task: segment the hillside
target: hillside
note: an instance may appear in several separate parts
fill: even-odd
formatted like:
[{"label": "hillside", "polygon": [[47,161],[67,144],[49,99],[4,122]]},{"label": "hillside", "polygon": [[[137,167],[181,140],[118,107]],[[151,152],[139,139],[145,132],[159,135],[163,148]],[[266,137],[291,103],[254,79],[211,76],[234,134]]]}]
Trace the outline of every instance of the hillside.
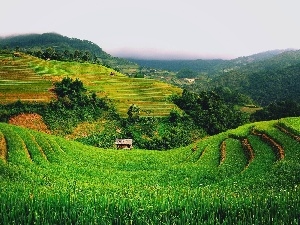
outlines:
[{"label": "hillside", "polygon": [[73,51],[77,50],[84,51],[89,51],[94,54],[98,57],[103,58],[107,58],[112,57],[105,52],[98,46],[90,41],[77,39],[78,38],[71,38],[54,33],[45,33],[43,34],[32,34],[13,36],[5,38],[0,39],[0,48],[7,48],[15,50],[17,48],[26,50],[33,49],[41,49],[45,50],[46,48],[53,47],[57,51],[66,51],[64,50]]},{"label": "hillside", "polygon": [[212,87],[221,86],[230,88],[230,89],[239,91],[244,94],[248,95],[258,103],[264,106],[269,104],[274,101],[293,100],[300,103],[300,76],[299,72],[300,66],[300,51],[288,51],[270,58],[248,64],[235,69],[225,71],[222,76],[214,77],[208,86]]},{"label": "hillside", "polygon": [[151,79],[139,78],[130,78],[109,68],[100,65],[94,64],[74,62],[64,62],[52,60],[44,60],[24,54],[19,57],[12,57],[12,55],[7,53],[1,53],[0,58],[0,103],[10,103],[18,100],[27,101],[32,101],[49,102],[54,96],[50,90],[53,82],[60,80],[64,77],[78,78],[82,81],[89,91],[94,91],[97,95],[102,97],[106,96],[114,101],[118,111],[123,116],[127,116],[127,110],[131,104],[137,104],[141,109],[141,115],[166,116],[175,105],[168,101],[168,97],[174,93],[180,93],[180,89],[165,83]]},{"label": "hillside", "polygon": [[137,69],[137,66],[133,63],[127,60],[111,56],[111,55],[102,50],[99,46],[92,42],[87,40],[82,40],[75,38],[71,38],[55,33],[45,33],[41,34],[34,34],[20,35],[3,38],[0,38],[0,49],[7,49],[20,51],[31,54],[38,55],[50,49],[51,53],[60,54],[63,61],[69,60],[69,56],[72,55],[72,57],[83,57],[90,58],[91,61],[95,61],[103,65],[109,66],[113,68],[117,69],[124,73],[125,72],[130,72],[133,70]]},{"label": "hillside", "polygon": [[[167,77],[168,75],[163,79],[182,88],[197,92],[213,89],[217,87],[228,88],[232,90],[248,96],[255,101],[257,105],[265,106],[275,101],[282,101],[293,100],[300,103],[300,77],[299,73],[300,65],[300,50],[288,50],[277,50],[260,53],[245,57],[241,57],[231,60],[204,60],[168,61],[134,60],[139,64],[147,67],[162,68],[176,71],[176,76]],[[189,81],[184,79],[185,77],[190,78],[194,78]]]},{"label": "hillside", "polygon": [[289,50],[273,50],[271,51],[263,52],[248,56],[240,57],[231,60],[217,59],[208,59],[186,60],[157,60],[137,59],[133,59],[129,58],[129,60],[135,62],[141,66],[145,67],[152,68],[177,72],[184,69],[188,69],[200,74],[204,74],[210,76],[214,76],[222,73],[222,71],[230,68],[255,62],[266,59],[270,58]]},{"label": "hillside", "polygon": [[106,150],[86,146],[76,142],[67,141],[61,138],[6,124],[0,123],[0,205],[0,217],[3,224],[74,224],[185,224],[299,224],[300,192],[299,186],[300,160],[299,146],[300,126],[300,117],[244,125],[236,129],[206,138],[190,146],[167,151],[148,151],[134,150],[128,151]]}]

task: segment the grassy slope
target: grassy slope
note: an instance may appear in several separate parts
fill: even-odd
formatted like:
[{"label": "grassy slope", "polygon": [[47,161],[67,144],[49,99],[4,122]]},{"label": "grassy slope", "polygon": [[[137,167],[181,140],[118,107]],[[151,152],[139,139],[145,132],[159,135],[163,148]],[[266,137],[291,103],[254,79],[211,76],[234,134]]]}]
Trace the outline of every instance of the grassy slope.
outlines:
[{"label": "grassy slope", "polygon": [[[142,109],[142,115],[149,113],[154,116],[166,116],[175,105],[167,100],[172,93],[180,93],[180,89],[167,84],[150,79],[139,79],[129,78],[108,68],[94,64],[70,62],[47,61],[26,55],[19,58],[12,59],[11,55],[0,54],[0,102],[5,103],[15,101],[19,99],[27,101],[49,101],[53,95],[48,91],[52,86],[52,82],[59,80],[66,76],[74,78],[78,78],[83,81],[88,90],[94,91],[100,96],[107,96],[115,101],[117,109],[124,117],[128,109],[131,104],[136,104]],[[112,71],[115,76],[110,76]]]},{"label": "grassy slope", "polygon": [[[36,221],[48,220],[54,223],[58,221],[70,222],[76,220],[83,224],[93,221],[103,224],[116,222],[142,224],[146,221],[154,223],[197,223],[217,224],[223,222],[236,225],[238,221],[247,221],[252,224],[264,224],[268,223],[277,224],[297,224],[299,217],[300,200],[299,196],[300,150],[299,140],[291,135],[300,131],[299,123],[300,118],[289,118],[280,120],[280,126],[285,128],[285,133],[276,127],[278,121],[262,122],[247,125],[205,139],[192,146],[166,151],[145,151],[137,150],[127,151],[105,150],[87,146],[30,130],[0,123],[0,159],[0,198],[5,204],[0,207],[0,217],[5,221],[18,220],[23,224],[31,218]],[[245,148],[242,144],[242,140],[248,140],[251,148]],[[283,157],[278,156],[279,148],[283,149]],[[249,157],[249,149],[253,151],[253,158]],[[29,217],[17,217],[18,213]]]},{"label": "grassy slope", "polygon": [[31,62],[31,58],[26,57],[21,60],[17,59],[13,60],[11,55],[4,54],[0,54],[0,103],[9,103],[16,100],[20,99],[26,101],[50,101],[51,98],[54,97],[49,91],[51,85],[51,81],[35,73],[35,72],[32,68],[27,65]]}]

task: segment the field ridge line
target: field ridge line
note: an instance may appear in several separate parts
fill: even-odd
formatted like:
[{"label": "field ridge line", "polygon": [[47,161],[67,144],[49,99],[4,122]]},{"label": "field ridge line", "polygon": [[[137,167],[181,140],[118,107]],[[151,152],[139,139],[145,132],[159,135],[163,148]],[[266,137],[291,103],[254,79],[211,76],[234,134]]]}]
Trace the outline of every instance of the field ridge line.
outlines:
[{"label": "field ridge line", "polygon": [[5,138],[2,132],[0,132],[0,158],[5,162],[7,162],[7,146]]},{"label": "field ridge line", "polygon": [[200,160],[202,160],[200,159],[204,157],[203,156],[205,153],[209,145],[206,145],[203,150],[200,154],[197,160],[196,161],[196,162]]},{"label": "field ridge line", "polygon": [[300,136],[296,135],[287,129],[283,127],[278,124],[274,126],[276,127],[276,128],[287,135],[291,137],[297,141],[300,142]]},{"label": "field ridge line", "polygon": [[29,132],[29,134],[32,139],[32,141],[36,143],[37,147],[39,150],[42,156],[45,160],[49,162],[47,157],[43,150],[36,140],[35,136],[33,135],[31,135],[33,134]]},{"label": "field ridge line", "polygon": [[284,159],[285,155],[285,152],[282,146],[272,138],[265,133],[264,132],[253,129],[251,133],[257,136],[261,137],[262,140],[270,145],[274,151],[274,152],[276,156],[277,160],[281,160]]},{"label": "field ridge line", "polygon": [[226,158],[226,139],[224,139],[221,143],[219,147],[220,151],[220,156],[219,165],[220,167],[225,160]]},{"label": "field ridge line", "polygon": [[243,171],[247,169],[252,161],[253,161],[254,157],[255,157],[253,148],[250,143],[248,139],[246,138],[242,138],[244,139],[240,139],[240,141],[244,150],[244,154],[245,154],[247,159],[247,163]]}]

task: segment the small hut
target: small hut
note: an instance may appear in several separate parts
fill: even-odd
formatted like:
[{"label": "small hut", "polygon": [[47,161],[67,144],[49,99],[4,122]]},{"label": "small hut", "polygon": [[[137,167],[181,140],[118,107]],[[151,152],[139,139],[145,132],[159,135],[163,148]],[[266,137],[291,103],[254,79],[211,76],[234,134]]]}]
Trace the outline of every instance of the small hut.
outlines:
[{"label": "small hut", "polygon": [[119,149],[132,149],[133,147],[132,143],[133,143],[132,139],[116,139],[115,143],[118,150]]},{"label": "small hut", "polygon": [[21,54],[18,52],[14,52],[13,55],[14,59],[16,57],[21,57]]}]

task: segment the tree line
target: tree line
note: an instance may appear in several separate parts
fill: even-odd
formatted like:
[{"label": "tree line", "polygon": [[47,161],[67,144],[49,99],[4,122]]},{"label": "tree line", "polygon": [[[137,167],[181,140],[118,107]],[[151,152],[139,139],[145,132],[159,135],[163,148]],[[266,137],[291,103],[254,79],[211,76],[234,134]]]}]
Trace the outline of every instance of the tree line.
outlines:
[{"label": "tree line", "polygon": [[86,144],[104,148],[112,148],[116,138],[133,138],[135,148],[146,149],[165,150],[188,145],[205,136],[219,133],[239,126],[249,122],[251,120],[257,120],[277,119],[288,116],[299,116],[300,108],[299,104],[292,102],[275,103],[251,115],[242,112],[235,106],[249,101],[238,94],[227,89],[217,89],[210,91],[205,91],[197,93],[184,90],[182,95],[176,95],[172,96],[172,101],[177,105],[179,109],[172,109],[168,117],[155,117],[151,116],[145,117],[140,116],[141,109],[138,105],[133,104],[128,108],[127,117],[123,118],[118,114],[111,100],[97,97],[96,93],[89,93],[79,79],[74,80],[68,77],[64,77],[61,81],[55,83],[53,90],[57,97],[49,103],[25,103],[20,101],[10,104],[4,105],[0,105],[0,121],[7,122],[11,116],[23,113],[37,113],[42,115],[43,119],[47,126],[53,133],[64,136],[72,133],[76,126],[83,122],[93,122],[98,120],[105,121],[102,125],[101,129],[95,130],[83,137],[77,138],[76,140]]}]

